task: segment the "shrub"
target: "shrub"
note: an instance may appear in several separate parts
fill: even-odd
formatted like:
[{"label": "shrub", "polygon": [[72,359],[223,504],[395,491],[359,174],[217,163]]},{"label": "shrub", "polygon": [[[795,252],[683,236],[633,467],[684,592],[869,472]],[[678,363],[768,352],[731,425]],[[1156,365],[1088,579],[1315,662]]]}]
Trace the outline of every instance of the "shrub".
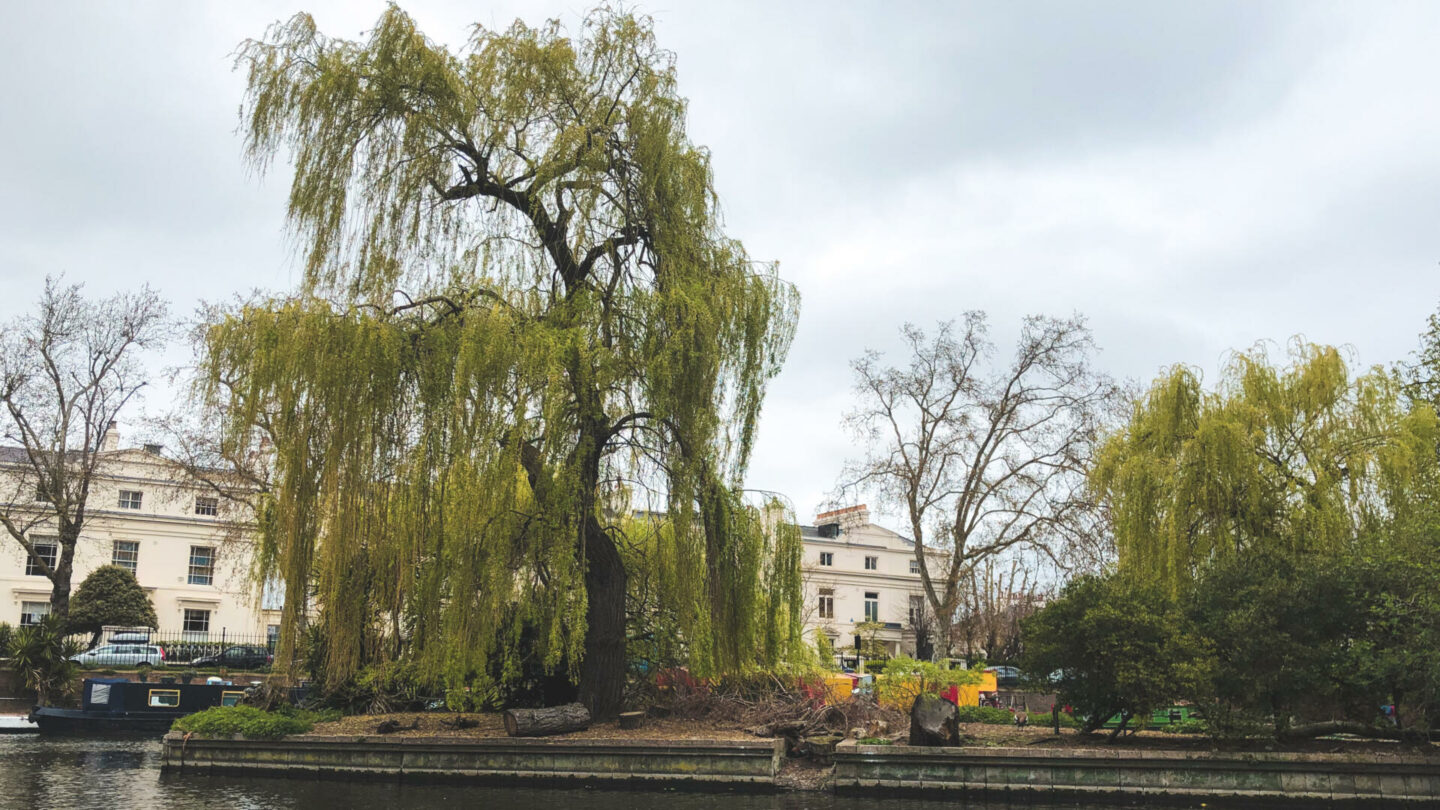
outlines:
[{"label": "shrub", "polygon": [[65,636],[62,619],[48,616],[38,624],[22,627],[14,632],[11,644],[11,667],[23,681],[27,689],[34,690],[39,703],[44,705],[67,699],[70,691],[78,677],[79,664],[69,659],[80,652],[80,645]]},{"label": "shrub", "polygon": [[992,707],[962,706],[958,708],[958,718],[960,723],[1003,724],[1014,724],[1014,714],[1006,709]]},{"label": "shrub", "polygon": [[0,622],[0,658],[7,658],[11,655],[10,648],[12,643],[14,632],[14,628],[8,623]]},{"label": "shrub", "polygon": [[231,707],[217,707],[179,718],[172,724],[172,729],[208,737],[230,737],[236,735],[254,739],[277,739],[290,735],[306,733],[312,729],[315,723],[336,719],[340,716],[338,711],[322,712],[301,711],[288,706],[269,712],[253,707],[240,705]]},{"label": "shrub", "polygon": [[1203,719],[1191,717],[1185,720],[1174,722],[1164,725],[1156,726],[1155,728],[1166,733],[1183,734],[1207,734],[1211,731],[1209,726]]}]

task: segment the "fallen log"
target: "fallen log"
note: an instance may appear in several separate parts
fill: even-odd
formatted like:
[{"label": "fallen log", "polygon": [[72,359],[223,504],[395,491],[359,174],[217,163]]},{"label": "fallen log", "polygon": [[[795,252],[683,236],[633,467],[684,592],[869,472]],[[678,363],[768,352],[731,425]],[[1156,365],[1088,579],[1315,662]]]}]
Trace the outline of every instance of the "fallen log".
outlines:
[{"label": "fallen log", "polygon": [[1399,729],[1389,728],[1382,728],[1367,724],[1353,721],[1324,721],[1290,726],[1276,736],[1282,741],[1293,742],[1336,734],[1347,734],[1370,738],[1399,740],[1404,736]]},{"label": "fallen log", "polygon": [[389,734],[404,730],[417,730],[419,727],[419,718],[414,719],[410,725],[406,726],[402,726],[398,720],[392,718],[381,722],[377,726],[375,730],[377,734]]},{"label": "fallen log", "polygon": [[799,737],[807,725],[804,720],[790,720],[788,721],[777,721],[746,729],[750,733],[759,737]]},{"label": "fallen log", "polygon": [[559,706],[535,709],[511,709],[503,713],[504,724],[508,735],[512,737],[521,737],[544,736],[568,733],[587,729],[591,723],[590,713],[582,704],[574,703]]}]

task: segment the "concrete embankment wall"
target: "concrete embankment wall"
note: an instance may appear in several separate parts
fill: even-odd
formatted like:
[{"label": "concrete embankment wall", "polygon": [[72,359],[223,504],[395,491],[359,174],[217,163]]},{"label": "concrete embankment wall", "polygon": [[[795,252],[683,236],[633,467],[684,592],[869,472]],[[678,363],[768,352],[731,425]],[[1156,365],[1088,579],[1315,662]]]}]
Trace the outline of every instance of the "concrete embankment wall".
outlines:
[{"label": "concrete embankment wall", "polygon": [[908,792],[927,794],[1028,794],[1036,800],[1126,797],[1141,799],[1272,801],[1299,806],[1339,803],[1354,806],[1440,806],[1440,760],[1419,756],[1368,756],[1321,754],[1245,753],[1216,752],[997,749],[859,745],[849,740],[836,748],[834,784],[838,791],[891,795]]},{"label": "concrete embankment wall", "polygon": [[34,705],[34,694],[23,688],[23,684],[20,679],[12,669],[9,660],[0,658],[0,714],[26,714]]},{"label": "concrete embankment wall", "polygon": [[277,776],[435,780],[538,780],[627,781],[771,789],[783,757],[783,741],[570,740],[402,738],[389,740],[372,737],[294,737],[273,741],[185,738],[172,731],[163,741],[162,769],[173,772],[200,773],[253,773]]}]

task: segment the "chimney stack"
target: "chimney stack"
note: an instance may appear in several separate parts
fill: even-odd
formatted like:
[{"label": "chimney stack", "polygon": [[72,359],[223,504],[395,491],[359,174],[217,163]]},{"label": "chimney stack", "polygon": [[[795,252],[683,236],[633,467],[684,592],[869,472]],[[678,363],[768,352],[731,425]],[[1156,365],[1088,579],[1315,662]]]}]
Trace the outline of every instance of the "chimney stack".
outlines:
[{"label": "chimney stack", "polygon": [[862,504],[855,506],[827,511],[819,513],[815,518],[817,526],[836,525],[845,530],[859,527],[869,523],[869,513],[867,505]]},{"label": "chimney stack", "polygon": [[108,424],[106,431],[103,435],[100,450],[103,452],[112,452],[119,449],[119,435],[116,420],[111,420]]}]

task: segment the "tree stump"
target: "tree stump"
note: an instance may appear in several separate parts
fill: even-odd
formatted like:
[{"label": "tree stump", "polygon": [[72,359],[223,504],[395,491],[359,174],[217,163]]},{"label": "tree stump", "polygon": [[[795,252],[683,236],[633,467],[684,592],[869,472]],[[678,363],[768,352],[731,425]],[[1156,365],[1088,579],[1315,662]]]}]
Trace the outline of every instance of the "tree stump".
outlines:
[{"label": "tree stump", "polygon": [[642,711],[635,711],[631,712],[624,712],[619,715],[619,727],[622,729],[637,729],[641,727],[643,719],[646,714]]},{"label": "tree stump", "polygon": [[957,707],[952,703],[936,695],[930,694],[922,694],[915,700],[910,713],[911,718],[909,744],[917,746],[955,746],[959,744],[959,728]]},{"label": "tree stump", "polygon": [[535,709],[513,709],[503,712],[503,718],[507,733],[511,737],[543,736],[568,733],[587,729],[591,723],[590,713],[582,704],[573,703],[560,706]]}]

